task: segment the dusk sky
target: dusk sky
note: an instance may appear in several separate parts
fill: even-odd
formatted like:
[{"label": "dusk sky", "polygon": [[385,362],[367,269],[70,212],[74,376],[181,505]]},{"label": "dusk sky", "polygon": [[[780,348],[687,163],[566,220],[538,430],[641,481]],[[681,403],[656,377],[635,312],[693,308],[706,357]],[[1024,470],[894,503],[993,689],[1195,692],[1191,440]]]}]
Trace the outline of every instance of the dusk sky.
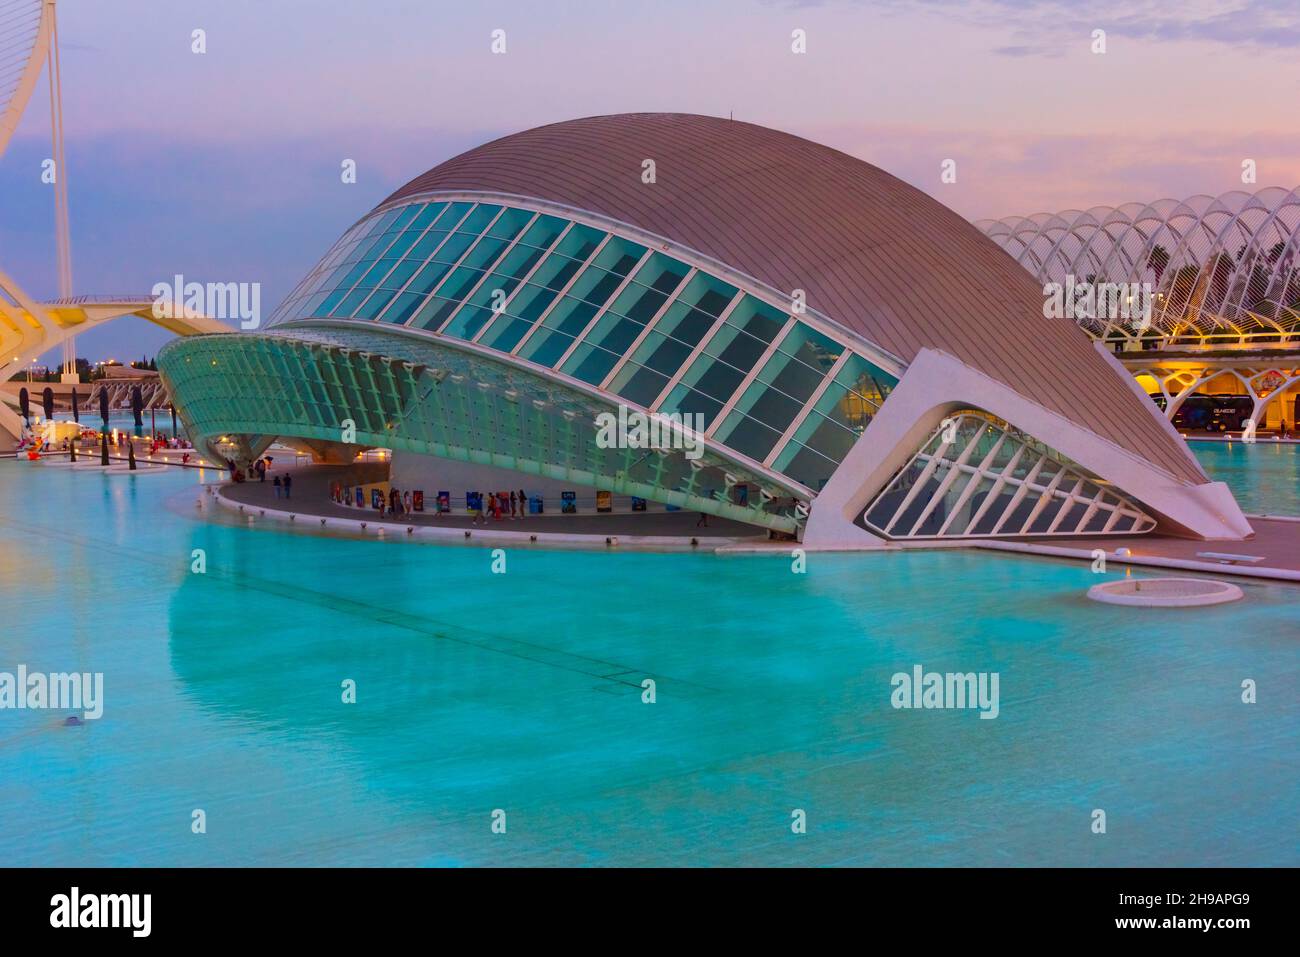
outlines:
[{"label": "dusk sky", "polygon": [[[398,185],[463,150],[502,134],[567,118],[629,111],[675,111],[734,116],[831,145],[894,173],[972,219],[1240,190],[1242,159],[1256,160],[1260,186],[1300,186],[1300,4],[1297,0],[1061,3],[1026,0],[851,2],[657,0],[653,3],[580,2],[448,3],[428,0],[64,0],[59,4],[75,291],[79,294],[141,294],[179,272],[192,281],[261,282],[264,317],[343,230]],[[49,155],[48,92],[42,80],[15,139],[0,161],[0,267],[41,299],[56,294],[52,188],[41,183],[41,161]],[[78,339],[79,354],[91,360],[152,355],[167,335],[141,320],[124,320]],[[341,183],[340,164],[350,157],[359,166],[356,185]],[[507,54],[490,52],[492,30],[506,30]],[[957,183],[940,182],[941,163],[956,159]],[[194,29],[206,30],[207,53],[190,52]],[[807,54],[790,52],[795,28],[807,33]],[[1107,31],[1104,55],[1090,50],[1097,29]]]}]

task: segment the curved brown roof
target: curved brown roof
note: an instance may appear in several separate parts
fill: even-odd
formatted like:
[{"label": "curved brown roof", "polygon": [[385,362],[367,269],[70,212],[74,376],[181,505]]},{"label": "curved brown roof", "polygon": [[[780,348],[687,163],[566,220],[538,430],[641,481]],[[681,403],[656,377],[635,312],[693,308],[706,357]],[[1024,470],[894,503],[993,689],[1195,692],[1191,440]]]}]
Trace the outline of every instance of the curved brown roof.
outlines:
[{"label": "curved brown roof", "polygon": [[[580,208],[639,227],[721,262],[779,291],[806,290],[810,307],[908,362],[924,347],[940,348],[1036,401],[1193,483],[1207,481],[1199,465],[1151,404],[1124,382],[1070,319],[1044,319],[1042,287],[1003,250],[962,217],[924,193],[880,169],[844,153],[792,135],[748,123],[688,114],[619,114],[566,121],[509,135],[461,154],[409,182],[384,202],[437,190],[506,192]],[[641,182],[643,160],[656,161],[656,183]]]}]

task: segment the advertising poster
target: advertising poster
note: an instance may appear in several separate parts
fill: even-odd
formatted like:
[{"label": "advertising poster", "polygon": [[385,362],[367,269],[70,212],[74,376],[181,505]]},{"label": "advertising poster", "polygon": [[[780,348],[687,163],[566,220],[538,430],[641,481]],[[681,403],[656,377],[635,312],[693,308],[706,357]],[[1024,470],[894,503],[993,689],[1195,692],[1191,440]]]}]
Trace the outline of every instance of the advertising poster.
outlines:
[{"label": "advertising poster", "polygon": [[451,509],[450,500],[450,495],[449,491],[443,490],[437,493],[437,509],[438,513],[443,514],[450,513]]},{"label": "advertising poster", "polygon": [[424,512],[424,494],[423,490],[417,489],[412,492],[412,506],[414,511],[419,512]]},{"label": "advertising poster", "polygon": [[355,505],[358,507],[364,507],[365,502],[364,497],[364,489],[360,486],[355,487]]},{"label": "advertising poster", "polygon": [[483,495],[479,492],[466,492],[467,513],[475,513],[483,511]]},{"label": "advertising poster", "polygon": [[384,498],[382,490],[376,487],[371,489],[371,507],[378,510],[383,508]]},{"label": "advertising poster", "polygon": [[633,496],[631,500],[631,510],[634,512],[644,512],[647,508],[647,502],[645,499]]},{"label": "advertising poster", "polygon": [[576,492],[572,491],[561,491],[562,506],[561,510],[563,514],[574,514],[577,512],[576,503]]},{"label": "advertising poster", "polygon": [[608,491],[597,491],[596,496],[596,511],[599,513],[608,513],[612,511],[612,493]]},{"label": "advertising poster", "polygon": [[536,495],[529,498],[529,513],[535,515],[544,513],[544,501],[542,496]]}]

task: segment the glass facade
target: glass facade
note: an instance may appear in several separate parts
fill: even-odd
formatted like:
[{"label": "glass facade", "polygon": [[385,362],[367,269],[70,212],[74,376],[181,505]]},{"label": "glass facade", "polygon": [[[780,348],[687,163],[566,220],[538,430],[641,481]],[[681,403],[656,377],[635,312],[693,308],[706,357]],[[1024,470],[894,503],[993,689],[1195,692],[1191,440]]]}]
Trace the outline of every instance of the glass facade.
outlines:
[{"label": "glass facade", "polygon": [[356,319],[402,325],[480,344],[578,379],[653,412],[699,414],[709,438],[818,492],[897,381],[867,357],[739,288],[663,253],[613,233],[543,213],[496,204],[460,201],[416,203],[371,215],[346,233],[270,318],[270,325],[309,319]]}]

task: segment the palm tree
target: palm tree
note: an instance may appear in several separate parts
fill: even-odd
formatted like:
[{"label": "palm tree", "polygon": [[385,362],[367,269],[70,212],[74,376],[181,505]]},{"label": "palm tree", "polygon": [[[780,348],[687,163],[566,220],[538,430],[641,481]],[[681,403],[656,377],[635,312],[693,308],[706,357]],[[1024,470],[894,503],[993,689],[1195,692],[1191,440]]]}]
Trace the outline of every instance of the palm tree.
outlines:
[{"label": "palm tree", "polygon": [[1158,288],[1164,272],[1170,261],[1170,256],[1167,250],[1163,245],[1158,244],[1152,248],[1147,262],[1147,266],[1152,269],[1155,275],[1155,284]]}]

